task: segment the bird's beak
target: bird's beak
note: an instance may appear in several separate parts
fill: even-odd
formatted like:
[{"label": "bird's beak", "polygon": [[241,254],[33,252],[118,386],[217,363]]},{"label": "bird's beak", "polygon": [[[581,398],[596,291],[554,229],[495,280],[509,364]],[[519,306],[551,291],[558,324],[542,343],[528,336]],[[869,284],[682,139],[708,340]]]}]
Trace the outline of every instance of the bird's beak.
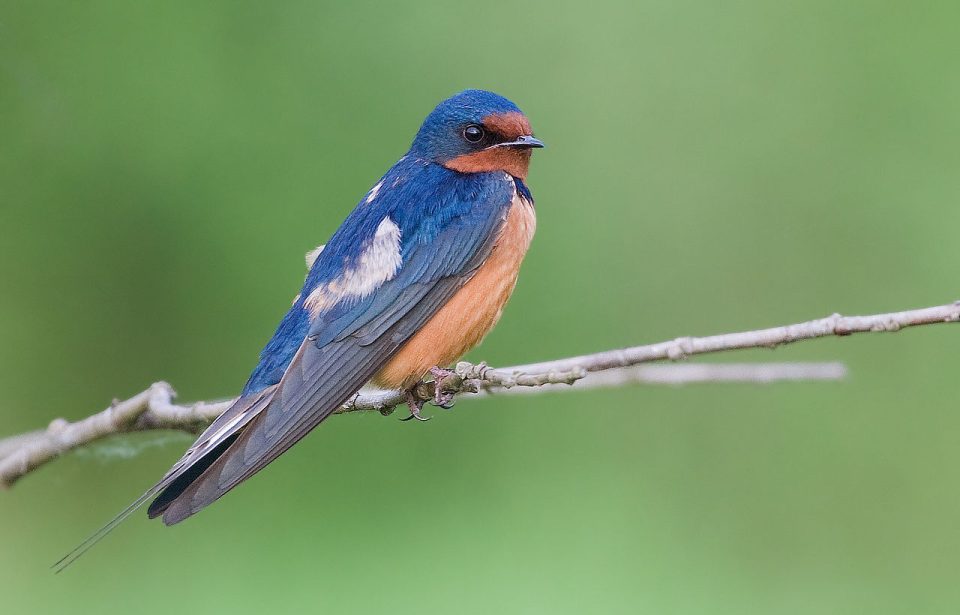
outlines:
[{"label": "bird's beak", "polygon": [[522,135],[511,141],[496,144],[487,149],[503,147],[513,147],[523,149],[541,148],[546,147],[544,143],[531,135]]}]

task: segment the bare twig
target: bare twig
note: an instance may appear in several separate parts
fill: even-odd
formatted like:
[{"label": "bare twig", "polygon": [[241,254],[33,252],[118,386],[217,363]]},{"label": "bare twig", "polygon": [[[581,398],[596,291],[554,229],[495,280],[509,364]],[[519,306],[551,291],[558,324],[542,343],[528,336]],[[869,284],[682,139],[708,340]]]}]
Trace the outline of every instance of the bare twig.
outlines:
[{"label": "bare twig", "polygon": [[[420,383],[413,394],[421,400],[432,400],[436,385],[454,394],[510,393],[623,386],[630,384],[688,384],[698,382],[770,382],[788,380],[831,380],[843,378],[847,372],[841,363],[796,363],[705,365],[645,366],[639,364],[664,360],[680,360],[695,355],[750,348],[770,348],[802,340],[864,332],[894,332],[906,327],[960,321],[960,302],[940,306],[885,314],[845,317],[837,314],[821,319],[782,327],[704,337],[685,337],[665,342],[597,353],[553,361],[495,369],[482,364],[459,363],[454,374],[436,382]],[[0,486],[9,486],[25,475],[64,453],[114,434],[159,429],[175,429],[195,433],[207,425],[227,408],[234,400],[179,405],[174,403],[175,393],[170,385],[159,381],[146,390],[124,401],[117,401],[105,410],[76,422],[56,419],[45,429],[0,440]],[[399,391],[362,390],[337,412],[377,411],[387,414],[404,402],[404,394]]]},{"label": "bare twig", "polygon": [[[833,381],[845,379],[849,370],[842,362],[807,363],[803,362],[787,363],[770,363],[698,364],[641,365],[589,373],[583,378],[573,383],[571,388],[580,390],[603,388],[614,388],[637,384],[644,385],[668,385],[681,386],[702,383],[738,383],[761,384],[791,381]],[[509,390],[512,394],[535,393],[568,388],[558,384],[546,384],[539,388],[521,387]]]}]

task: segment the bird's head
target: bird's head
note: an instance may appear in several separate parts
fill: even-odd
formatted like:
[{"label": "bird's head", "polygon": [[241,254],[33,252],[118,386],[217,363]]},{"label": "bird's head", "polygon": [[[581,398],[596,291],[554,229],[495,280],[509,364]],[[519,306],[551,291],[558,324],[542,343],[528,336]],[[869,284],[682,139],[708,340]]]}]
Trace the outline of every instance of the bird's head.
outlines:
[{"label": "bird's head", "polygon": [[503,171],[521,179],[526,178],[532,149],[545,146],[533,136],[529,121],[514,103],[499,95],[483,90],[466,90],[443,101],[427,116],[411,146],[411,153],[418,157],[438,163],[450,169],[464,173]]}]

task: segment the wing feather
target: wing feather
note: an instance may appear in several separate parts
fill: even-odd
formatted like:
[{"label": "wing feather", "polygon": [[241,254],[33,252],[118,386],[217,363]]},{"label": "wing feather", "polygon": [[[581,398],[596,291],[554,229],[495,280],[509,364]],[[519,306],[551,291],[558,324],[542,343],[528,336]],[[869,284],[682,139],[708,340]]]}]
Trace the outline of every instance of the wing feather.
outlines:
[{"label": "wing feather", "polygon": [[197,440],[159,481],[131,504],[54,564],[53,569],[59,573],[80,557],[150,499],[155,498],[148,510],[148,515],[152,518],[162,513],[190,483],[191,474],[200,474],[206,468],[235,441],[241,430],[267,406],[277,387],[273,386],[252,395],[241,397],[206,429]]},{"label": "wing feather", "polygon": [[500,233],[510,203],[507,198],[505,203],[480,203],[475,208],[482,214],[451,221],[431,242],[418,244],[410,250],[398,274],[356,305],[338,305],[319,315],[284,374],[270,403],[219,457],[166,508],[163,514],[165,524],[174,524],[197,512],[258,471],[287,450],[344,403],[384,365],[411,335],[424,325],[451,296],[470,279],[489,254]]}]

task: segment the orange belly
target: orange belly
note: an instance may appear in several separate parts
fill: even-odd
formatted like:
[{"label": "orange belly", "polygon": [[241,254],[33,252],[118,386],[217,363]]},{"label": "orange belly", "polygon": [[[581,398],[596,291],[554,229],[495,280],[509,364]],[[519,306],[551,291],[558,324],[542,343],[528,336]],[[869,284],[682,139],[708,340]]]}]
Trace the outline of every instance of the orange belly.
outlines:
[{"label": "orange belly", "polygon": [[418,382],[433,366],[447,366],[478,344],[497,322],[504,306],[515,286],[520,265],[532,238],[536,223],[534,210],[531,204],[517,196],[514,200],[501,233],[488,258],[469,281],[416,333],[403,345],[397,353],[372,380],[376,385],[387,388],[407,388]]}]

